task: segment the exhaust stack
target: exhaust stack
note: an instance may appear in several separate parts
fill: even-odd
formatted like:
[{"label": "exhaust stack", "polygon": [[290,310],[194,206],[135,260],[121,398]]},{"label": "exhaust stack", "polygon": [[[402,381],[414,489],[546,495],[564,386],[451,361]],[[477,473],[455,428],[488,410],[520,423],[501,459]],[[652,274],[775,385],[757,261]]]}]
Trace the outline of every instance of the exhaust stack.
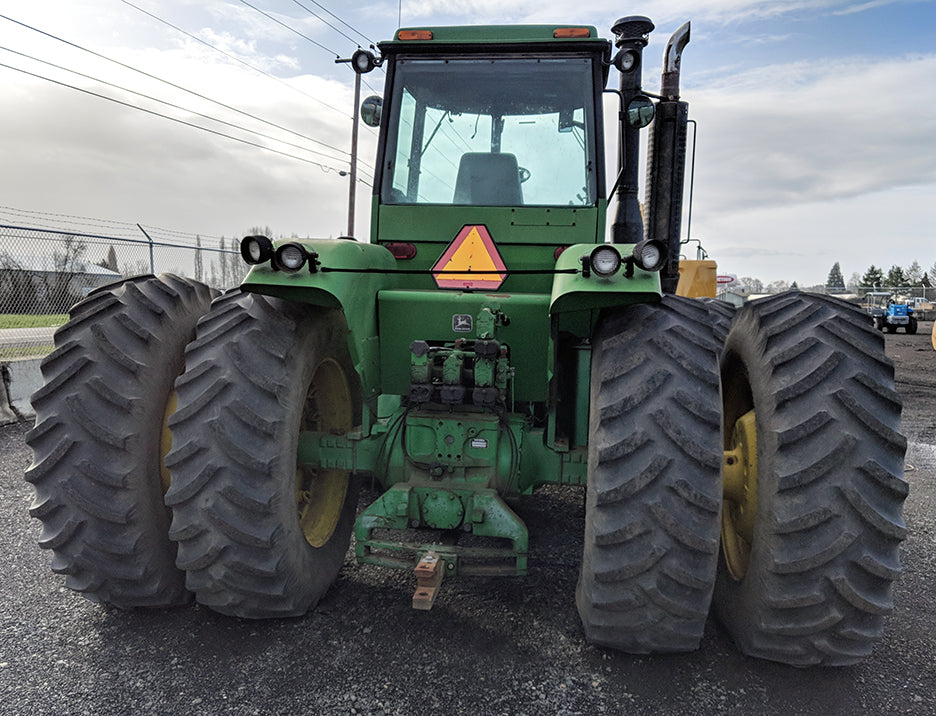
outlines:
[{"label": "exhaust stack", "polygon": [[675,293],[679,277],[679,263],[681,224],[687,143],[688,103],[679,100],[679,78],[682,52],[690,39],[690,23],[686,22],[672,35],[665,48],[661,86],[662,100],[658,103],[649,141],[647,168],[647,187],[645,225],[645,237],[663,242],[667,247],[667,261],[661,272],[663,293]]}]

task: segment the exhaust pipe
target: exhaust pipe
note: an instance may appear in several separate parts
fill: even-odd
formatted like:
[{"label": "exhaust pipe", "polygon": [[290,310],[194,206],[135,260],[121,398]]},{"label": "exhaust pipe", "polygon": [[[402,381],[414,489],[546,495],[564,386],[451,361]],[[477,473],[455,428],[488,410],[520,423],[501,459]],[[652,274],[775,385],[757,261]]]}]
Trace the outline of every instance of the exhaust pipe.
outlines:
[{"label": "exhaust pipe", "polygon": [[679,82],[681,55],[685,47],[690,42],[690,23],[686,22],[670,37],[664,51],[663,72],[661,86],[661,95],[667,100],[674,101],[679,99]]},{"label": "exhaust pipe", "polygon": [[679,255],[687,143],[688,103],[679,100],[679,78],[682,52],[690,39],[690,23],[686,22],[672,35],[665,48],[660,94],[662,98],[657,107],[649,141],[647,169],[647,188],[645,226],[645,237],[663,242],[667,248],[666,264],[661,271],[661,285],[664,293],[675,293],[679,277]]}]

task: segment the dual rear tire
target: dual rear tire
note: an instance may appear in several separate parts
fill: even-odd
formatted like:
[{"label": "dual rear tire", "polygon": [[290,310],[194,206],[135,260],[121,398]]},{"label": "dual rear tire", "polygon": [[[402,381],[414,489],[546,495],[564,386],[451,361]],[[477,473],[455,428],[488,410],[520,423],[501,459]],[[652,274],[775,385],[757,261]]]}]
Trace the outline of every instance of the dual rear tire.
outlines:
[{"label": "dual rear tire", "polygon": [[302,431],[348,432],[360,420],[360,399],[349,371],[347,331],[342,313],[236,291],[222,297],[199,325],[197,337],[186,352],[187,371],[176,383],[180,407],[170,419],[174,446],[165,459],[174,479],[165,499],[173,514],[169,536],[179,544],[177,564],[187,572],[187,585],[199,602],[217,611],[239,617],[258,618],[302,615],[314,606],[337,577],[345,557],[354,520],[358,486],[345,471],[296,466],[299,436]]},{"label": "dual rear tire", "polygon": [[587,638],[594,643],[633,652],[686,650],[697,648],[711,600],[715,615],[745,654],[798,666],[854,664],[868,654],[882,634],[883,618],[892,610],[891,587],[900,572],[898,547],[906,532],[901,514],[908,487],[902,476],[906,440],[899,434],[900,401],[894,389],[893,366],[883,353],[883,341],[860,310],[836,299],[793,292],[744,305],[725,333],[723,318],[712,316],[708,326],[696,307],[668,295],[658,307],[635,306],[605,317],[593,345],[592,404],[585,545],[576,600]]},{"label": "dual rear tire", "polygon": [[43,522],[39,545],[53,551],[52,570],[65,575],[65,584],[91,599],[124,608],[174,606],[191,600],[184,584],[184,573],[175,567],[176,545],[168,539],[169,515],[162,501],[168,478],[161,465],[168,444],[165,418],[171,408],[174,380],[184,369],[184,348],[194,335],[197,320],[208,310],[213,292],[202,284],[168,274],[157,277],[142,276],[100,289],[70,309],[70,320],[55,333],[53,352],[41,362],[44,385],[31,397],[37,420],[26,438],[35,458],[25,474],[36,495],[29,513]]},{"label": "dual rear tire", "polygon": [[55,333],[55,349],[41,364],[45,383],[32,397],[37,422],[26,438],[35,458],[26,475],[36,494],[30,513],[44,524],[39,546],[53,550],[52,570],[65,575],[65,584],[91,600],[123,608],[176,606],[197,599],[221,612],[246,617],[298,615],[313,607],[337,576],[349,543],[358,486],[342,471],[298,468],[295,461],[300,430],[348,432],[360,417],[360,399],[348,372],[347,331],[341,314],[234,291],[210,304],[215,293],[200,283],[170,275],[138,277],[98,291],[72,309],[69,322]]}]

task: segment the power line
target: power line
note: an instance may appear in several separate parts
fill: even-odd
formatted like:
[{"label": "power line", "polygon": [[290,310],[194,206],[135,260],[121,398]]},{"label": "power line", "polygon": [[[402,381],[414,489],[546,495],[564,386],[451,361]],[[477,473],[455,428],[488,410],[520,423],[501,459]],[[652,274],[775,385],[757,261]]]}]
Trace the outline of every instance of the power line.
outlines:
[{"label": "power line", "polygon": [[[340,53],[330,49],[303,33],[253,5],[245,0],[238,0],[243,4],[253,9],[276,23],[308,41],[314,45],[335,55],[336,59],[340,57]],[[301,7],[318,19],[333,29],[337,31],[352,42],[358,45],[356,41],[339,31],[313,12],[300,4]],[[364,84],[374,92],[378,91],[365,81]]]},{"label": "power line", "polygon": [[327,172],[332,171],[342,174],[343,170],[339,170],[333,167],[308,159],[294,155],[254,142],[199,125],[177,118],[157,112],[153,110],[126,102],[57,80],[0,62],[0,66],[12,70],[93,96],[113,102],[120,105],[140,111],[218,136],[226,138],[289,158],[316,166]]},{"label": "power line", "polygon": [[349,36],[341,30],[333,25],[297,0],[293,0],[293,2],[324,24],[348,40],[356,45],[361,44],[356,40]]},{"label": "power line", "polygon": [[[79,215],[22,209],[6,206],[0,206],[0,215],[17,217],[9,222],[26,219],[37,222],[78,227],[102,227],[106,230],[131,233],[134,237],[139,235],[138,223],[106,219],[85,217]],[[153,233],[179,237],[191,241],[193,246],[197,236],[205,239],[219,239],[224,237],[200,232],[194,233],[147,225],[145,226]],[[53,226],[50,230],[56,230],[58,226]],[[120,235],[111,238],[122,239]]]},{"label": "power line", "polygon": [[290,133],[295,134],[309,140],[345,154],[350,153],[320,141],[305,136],[245,111],[210,98],[206,96],[121,62],[62,38],[6,16],[0,13],[0,18],[4,19],[55,40],[132,71],[227,109]]},{"label": "power line", "polygon": [[[196,116],[273,141],[304,151],[338,161],[348,161],[343,158],[333,156],[290,142],[215,117],[142,93],[130,89],[62,66],[0,45],[0,49],[49,66],[99,83],[158,103],[181,111],[188,112]],[[325,144],[304,135],[298,135],[304,138],[320,144]],[[333,148],[344,154],[343,150]]]},{"label": "power line", "polygon": [[305,39],[314,45],[332,54],[336,57],[339,57],[339,53],[334,51],[322,44],[271,15],[265,11],[244,0],[238,0],[243,4],[259,13],[288,30]]},{"label": "power line", "polygon": [[233,54],[226,51],[146,10],[126,0],[120,1],[155,20],[223,55],[266,77],[275,81],[300,94],[318,103],[347,117],[346,111],[333,106],[314,96],[303,91],[270,73],[249,63]]}]

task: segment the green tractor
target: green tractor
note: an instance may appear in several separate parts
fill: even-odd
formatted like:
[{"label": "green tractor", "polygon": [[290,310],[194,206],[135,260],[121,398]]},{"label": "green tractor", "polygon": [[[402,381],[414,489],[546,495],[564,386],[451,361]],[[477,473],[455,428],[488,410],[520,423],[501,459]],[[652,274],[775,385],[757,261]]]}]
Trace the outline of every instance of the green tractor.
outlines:
[{"label": "green tractor", "polygon": [[[74,307],[43,367],[46,384],[35,394],[36,424],[28,438],[36,459],[26,474],[37,494],[31,512],[44,523],[39,545],[53,550],[52,569],[88,598],[129,609],[199,602],[225,614],[252,619],[301,615],[313,608],[337,577],[352,541],[357,562],[414,571],[414,607],[429,609],[446,580],[473,575],[523,577],[530,551],[521,499],[548,483],[585,491],[584,547],[575,598],[586,638],[594,644],[639,654],[697,649],[711,607],[744,653],[796,665],[853,663],[869,653],[892,606],[891,585],[900,573],[905,440],[899,432],[900,403],[882,341],[859,308],[829,297],[790,292],[733,309],[715,300],[688,297],[680,285],[680,235],[688,105],[679,99],[679,68],[690,25],[681,26],[666,46],[660,94],[641,89],[642,53],[654,25],[642,16],[617,21],[611,42],[587,26],[486,26],[401,29],[375,53],[360,49],[351,60],[356,71],[386,70],[386,95],[365,100],[363,118],[380,129],[369,241],[243,239],[240,252],[252,269],[240,288],[216,298],[202,285],[172,275],[140,277],[97,291]],[[605,167],[604,95],[618,104],[619,153],[614,170]],[[650,125],[645,208],[638,203],[639,130]],[[379,488],[370,504],[357,506],[364,482]],[[612,66],[621,75],[618,89],[606,88]]]}]

